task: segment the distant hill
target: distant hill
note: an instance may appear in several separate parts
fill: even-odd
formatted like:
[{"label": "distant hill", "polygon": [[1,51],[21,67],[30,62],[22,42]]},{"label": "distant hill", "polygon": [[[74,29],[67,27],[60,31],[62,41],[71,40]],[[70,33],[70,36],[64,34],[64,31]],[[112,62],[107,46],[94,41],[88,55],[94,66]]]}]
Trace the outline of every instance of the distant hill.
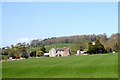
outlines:
[{"label": "distant hill", "polygon": [[[100,41],[104,46],[105,48],[109,47],[113,49],[111,50],[120,50],[120,46],[118,46],[120,42],[119,38],[120,40],[120,34],[116,33],[117,34],[113,34],[109,37],[104,33],[105,34],[94,35],[96,34],[88,35],[77,35],[71,36],[57,37],[48,38],[41,40],[38,39],[34,40],[31,41],[30,46],[34,47],[38,47],[42,45],[46,46],[48,50],[50,48],[52,47],[50,46],[54,47],[56,43],[57,44],[60,44],[61,46],[61,43],[64,47],[64,44],[68,46],[68,45],[71,46],[68,44],[72,44],[79,45],[80,48],[82,48],[86,49],[87,47],[87,43],[91,41],[95,41],[96,39],[100,39]],[[58,45],[56,46],[59,47]]]}]

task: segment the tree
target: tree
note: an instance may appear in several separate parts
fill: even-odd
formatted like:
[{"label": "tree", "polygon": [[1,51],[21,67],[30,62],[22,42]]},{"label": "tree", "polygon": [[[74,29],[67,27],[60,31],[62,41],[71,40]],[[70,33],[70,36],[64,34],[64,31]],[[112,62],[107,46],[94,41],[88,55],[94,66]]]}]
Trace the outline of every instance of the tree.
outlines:
[{"label": "tree", "polygon": [[36,57],[40,57],[44,55],[44,52],[42,51],[37,51],[36,53]]},{"label": "tree", "polygon": [[28,58],[29,57],[26,51],[27,50],[22,50],[22,54],[21,57],[26,58]]},{"label": "tree", "polygon": [[88,51],[91,55],[93,52],[93,46],[91,41],[89,42],[88,43]]},{"label": "tree", "polygon": [[12,49],[9,49],[9,57],[15,57],[15,55],[17,52],[14,48],[10,48]]},{"label": "tree", "polygon": [[31,42],[31,46],[35,47],[40,46],[41,46],[42,42],[41,44],[41,40],[37,39],[36,40],[32,40]]},{"label": "tree", "polygon": [[107,43],[106,45],[108,38],[107,40],[107,36],[104,32],[103,36],[102,34],[100,40],[101,44],[103,44],[106,49],[107,47]]},{"label": "tree", "polygon": [[101,41],[97,40],[93,43],[91,42],[88,43],[88,52],[91,54],[95,54],[98,53],[96,54],[100,53],[104,53],[105,52],[105,48],[104,47],[100,42]]},{"label": "tree", "polygon": [[45,53],[46,53],[46,49],[43,45],[40,47],[40,51],[44,52]]},{"label": "tree", "polygon": [[30,51],[30,57],[36,57],[36,51],[32,51],[31,53]]},{"label": "tree", "polygon": [[69,43],[69,39],[65,39],[65,43]]},{"label": "tree", "polygon": [[106,51],[108,53],[112,52],[112,50],[109,46],[108,48],[107,46]]},{"label": "tree", "polygon": [[80,49],[80,44],[75,44],[71,46],[70,45],[70,49],[73,54],[76,54],[76,51]]},{"label": "tree", "polygon": [[100,40],[96,40],[95,43],[95,53],[104,53],[105,52],[105,48],[104,47],[100,42]]}]

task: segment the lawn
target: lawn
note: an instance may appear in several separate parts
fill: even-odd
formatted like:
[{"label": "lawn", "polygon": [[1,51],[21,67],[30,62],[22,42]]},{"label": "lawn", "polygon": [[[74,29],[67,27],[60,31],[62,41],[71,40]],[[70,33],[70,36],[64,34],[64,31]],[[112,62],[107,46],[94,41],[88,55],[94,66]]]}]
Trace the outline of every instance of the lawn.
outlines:
[{"label": "lawn", "polygon": [[4,61],[2,64],[3,67],[2,68],[3,72],[2,73],[3,78],[117,78],[118,76],[118,53],[114,54],[108,53],[110,54],[102,54],[90,55],[72,56],[65,57],[47,58],[32,58],[23,60],[15,61]]}]

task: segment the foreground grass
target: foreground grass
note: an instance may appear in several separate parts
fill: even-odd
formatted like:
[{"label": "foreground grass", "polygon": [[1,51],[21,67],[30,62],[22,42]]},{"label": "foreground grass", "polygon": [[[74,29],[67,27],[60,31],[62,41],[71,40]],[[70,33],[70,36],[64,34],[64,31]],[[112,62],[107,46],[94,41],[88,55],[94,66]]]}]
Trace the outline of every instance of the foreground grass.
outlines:
[{"label": "foreground grass", "polygon": [[101,54],[97,55],[92,55],[74,56],[65,57],[47,58],[33,58],[24,60],[16,61],[7,61],[3,62],[3,78],[117,78],[118,70],[118,54]]}]

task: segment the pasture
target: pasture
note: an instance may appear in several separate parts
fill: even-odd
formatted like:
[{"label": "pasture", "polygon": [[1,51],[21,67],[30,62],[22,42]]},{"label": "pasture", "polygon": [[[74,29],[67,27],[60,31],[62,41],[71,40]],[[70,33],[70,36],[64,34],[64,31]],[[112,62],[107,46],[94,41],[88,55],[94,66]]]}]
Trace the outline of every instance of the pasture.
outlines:
[{"label": "pasture", "polygon": [[[45,47],[47,52],[52,48],[58,48],[69,47],[75,44],[66,44],[62,43],[60,44],[56,44],[46,45]],[[39,47],[30,47],[29,50],[33,51],[37,51],[41,48]]]},{"label": "pasture", "polygon": [[[70,48],[71,52],[71,53],[75,54],[78,49],[79,51],[79,44],[72,44],[60,43],[61,44],[57,44],[45,45],[46,50],[48,53],[50,49],[53,48],[61,48],[66,47]],[[32,51],[39,51],[40,49],[40,47],[30,47],[29,50]]]},{"label": "pasture", "polygon": [[118,56],[117,52],[116,54],[108,53],[110,54],[102,54],[86,55],[74,56],[62,57],[48,58],[42,57],[44,58],[31,58],[23,60],[13,61],[3,61],[2,64],[2,74],[3,78],[117,78],[118,76]]}]

